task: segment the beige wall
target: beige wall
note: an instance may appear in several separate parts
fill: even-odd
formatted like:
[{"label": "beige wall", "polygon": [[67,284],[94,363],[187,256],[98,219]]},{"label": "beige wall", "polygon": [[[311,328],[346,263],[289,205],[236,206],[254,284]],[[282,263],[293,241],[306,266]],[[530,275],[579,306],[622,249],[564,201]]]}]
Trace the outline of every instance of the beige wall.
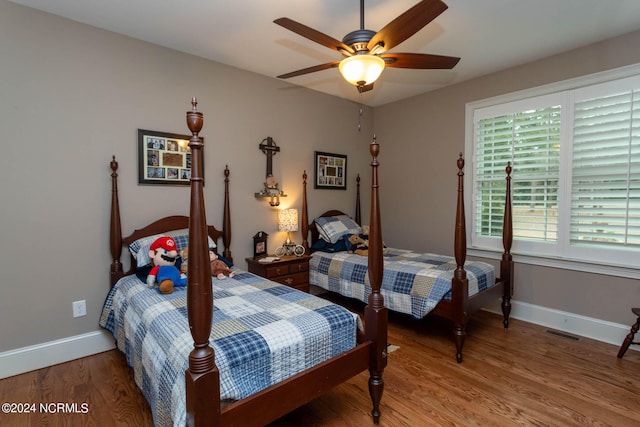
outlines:
[{"label": "beige wall", "polygon": [[[464,151],[465,125],[465,103],[640,62],[640,31],[625,36],[466,82],[402,101],[375,108],[375,131],[383,142],[380,171],[382,210],[384,225],[384,237],[388,245],[440,253],[452,253],[456,191],[456,160],[459,152]],[[634,320],[629,308],[640,303],[640,281],[595,274],[518,264],[516,268],[514,300],[613,322],[629,324]],[[402,221],[390,219],[397,218],[400,212]]]},{"label": "beige wall", "polygon": [[[116,155],[120,165],[119,190],[125,234],[153,219],[168,214],[188,214],[189,187],[137,186],[137,128],[188,134],[185,118],[192,96],[197,96],[204,116],[206,202],[208,222],[221,226],[224,165],[228,164],[231,170],[232,249],[237,265],[246,269],[244,258],[252,254],[252,236],[261,229],[270,234],[269,245],[273,249],[287,237],[276,229],[276,210],[254,197],[264,179],[266,162],[257,144],[270,135],[282,149],[274,159],[274,171],[288,196],[281,205],[301,208],[302,170],[309,172],[310,212],[313,216],[333,206],[353,212],[355,172],[367,173],[373,114],[369,108],[364,112],[362,133],[357,132],[358,105],[337,98],[83,25],[0,0],[0,155],[2,218],[0,225],[0,270],[3,274],[0,302],[0,352],[98,330],[98,317],[107,292],[110,259],[108,235],[111,155]],[[349,183],[347,191],[313,190],[313,150],[347,154]],[[72,318],[72,301],[85,299],[88,316]],[[301,241],[300,233],[294,233],[295,241]]]},{"label": "beige wall", "polygon": [[[346,101],[73,22],[0,0],[0,157],[2,212],[0,227],[0,269],[3,273],[0,303],[0,352],[98,330],[98,316],[108,288],[109,255],[108,234],[110,192],[109,160],[115,154],[120,164],[120,194],[125,234],[161,215],[189,212],[187,187],[137,186],[137,128],[187,134],[184,115],[192,96],[197,96],[204,120],[207,215],[210,223],[221,225],[222,173],[225,163],[231,167],[232,250],[240,268],[251,251],[251,236],[260,229],[270,234],[269,244],[272,249],[286,237],[275,230],[276,211],[253,197],[264,177],[265,159],[257,146],[264,137],[272,135],[282,150],[274,160],[274,170],[288,196],[282,206],[300,207],[300,175],[305,168],[312,180],[313,150],[348,154],[350,184],[347,192],[314,190],[309,184],[311,216],[333,207],[352,212],[355,172],[363,174],[363,215],[368,218],[368,150],[375,112],[375,131],[381,144],[380,169],[383,224],[386,244],[442,253],[451,252],[455,188],[455,159],[464,146],[464,110],[466,102],[640,61],[640,33],[531,64],[365,112],[362,133],[356,131],[358,106]],[[516,300],[620,323],[629,323],[628,306],[639,300],[640,286],[637,281],[523,265],[517,265]],[[86,299],[88,316],[74,319],[71,308],[72,301]]]}]

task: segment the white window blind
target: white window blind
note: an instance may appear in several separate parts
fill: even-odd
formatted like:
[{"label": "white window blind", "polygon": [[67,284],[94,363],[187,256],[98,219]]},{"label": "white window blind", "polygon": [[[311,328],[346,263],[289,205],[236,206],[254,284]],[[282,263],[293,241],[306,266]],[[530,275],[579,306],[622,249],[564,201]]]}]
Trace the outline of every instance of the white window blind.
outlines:
[{"label": "white window blind", "polygon": [[518,238],[541,241],[557,241],[558,207],[557,207],[560,148],[560,129],[561,107],[556,106],[524,111],[479,120],[477,124],[477,148],[476,192],[476,233],[482,236],[498,237],[502,235],[502,224],[505,198],[505,167],[509,161],[517,172],[512,176],[512,193],[514,238]]},{"label": "white window blind", "polygon": [[571,244],[605,247],[630,248],[640,248],[640,92],[633,90],[585,100],[575,103],[572,174],[571,213]]},{"label": "white window blind", "polygon": [[536,257],[636,269],[640,266],[640,130],[640,73],[632,76],[587,84],[578,81],[573,88],[559,85],[559,90],[533,94],[505,96],[505,102],[497,98],[481,102],[480,106],[468,109],[469,124],[473,124],[469,149],[473,151],[472,190],[472,225],[471,248],[501,249],[502,224],[504,211],[505,169],[508,161],[512,164],[513,252]]}]

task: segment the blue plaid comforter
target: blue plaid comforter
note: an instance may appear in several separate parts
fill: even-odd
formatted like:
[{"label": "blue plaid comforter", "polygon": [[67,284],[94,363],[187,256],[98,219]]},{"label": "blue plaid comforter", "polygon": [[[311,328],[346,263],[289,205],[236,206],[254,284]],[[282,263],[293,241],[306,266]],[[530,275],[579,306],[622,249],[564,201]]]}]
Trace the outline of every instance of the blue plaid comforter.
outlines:
[{"label": "blue plaid comforter", "polygon": [[[239,400],[354,347],[356,343],[356,329],[361,326],[359,317],[339,306],[313,296],[245,272],[237,271],[235,277],[222,280],[213,279],[214,309],[210,340],[215,353],[215,362],[220,372],[221,399]],[[120,350],[125,354],[128,364],[133,368],[136,383],[150,404],[156,426],[170,425],[185,426],[185,371],[188,366],[188,355],[193,348],[193,341],[188,326],[186,302],[186,288],[176,288],[173,294],[163,296],[155,289],[150,289],[133,274],[120,280],[110,291],[103,308],[100,325],[112,333]]]},{"label": "blue plaid comforter", "polygon": [[[450,299],[451,281],[456,265],[455,258],[430,254],[422,254],[400,249],[389,248],[384,257],[384,268],[381,292],[385,301],[385,306],[394,311],[411,315],[416,318],[421,318],[428,314],[443,298]],[[310,283],[339,294],[366,302],[371,291],[367,269],[368,257],[344,252],[329,253],[317,251],[313,253],[310,263]],[[473,295],[495,285],[495,273],[493,265],[475,261],[467,261],[465,267],[469,284],[469,296]]]}]

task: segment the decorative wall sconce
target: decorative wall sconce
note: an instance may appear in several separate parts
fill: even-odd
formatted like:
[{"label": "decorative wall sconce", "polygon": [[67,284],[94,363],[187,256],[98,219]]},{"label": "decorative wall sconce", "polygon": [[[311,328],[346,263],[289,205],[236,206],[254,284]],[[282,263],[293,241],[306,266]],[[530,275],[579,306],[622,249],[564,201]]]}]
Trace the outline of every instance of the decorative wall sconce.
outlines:
[{"label": "decorative wall sconce", "polygon": [[280,147],[277,146],[271,137],[267,137],[259,144],[259,148],[266,156],[266,176],[265,181],[263,184],[263,188],[258,193],[254,193],[256,198],[269,198],[269,204],[273,207],[280,206],[280,197],[287,197],[283,190],[281,190],[275,177],[273,176],[272,167],[273,156],[280,151]]}]

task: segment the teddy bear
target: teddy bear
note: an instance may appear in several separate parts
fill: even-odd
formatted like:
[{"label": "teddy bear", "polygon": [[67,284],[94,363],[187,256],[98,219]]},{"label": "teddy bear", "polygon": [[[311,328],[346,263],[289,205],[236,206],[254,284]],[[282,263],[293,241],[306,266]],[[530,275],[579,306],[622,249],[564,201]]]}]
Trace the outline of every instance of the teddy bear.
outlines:
[{"label": "teddy bear", "polygon": [[[362,225],[362,234],[354,234],[348,237],[348,240],[350,244],[349,253],[355,253],[359,255],[368,256],[369,239],[368,241],[369,229],[369,225]],[[383,247],[383,254],[388,254],[388,249],[385,243],[382,241]]]},{"label": "teddy bear", "polygon": [[[210,260],[211,274],[221,280],[225,279],[227,276],[232,278],[235,274],[227,265],[225,262],[219,259],[217,254],[213,248],[209,248],[209,256]],[[181,270],[185,274],[187,274],[188,264],[188,247],[186,247],[179,253],[182,259]]]},{"label": "teddy bear", "polygon": [[364,239],[361,235],[353,234],[348,237],[348,241],[350,245],[349,253],[354,253],[358,255],[367,256],[368,254],[368,240]]},{"label": "teddy bear", "polygon": [[168,236],[161,236],[152,243],[149,250],[149,257],[152,262],[152,267],[147,277],[147,284],[150,288],[157,284],[161,294],[171,294],[176,286],[183,287],[187,285],[186,275],[182,274],[179,269],[175,266],[178,254],[177,246],[175,240]]}]

